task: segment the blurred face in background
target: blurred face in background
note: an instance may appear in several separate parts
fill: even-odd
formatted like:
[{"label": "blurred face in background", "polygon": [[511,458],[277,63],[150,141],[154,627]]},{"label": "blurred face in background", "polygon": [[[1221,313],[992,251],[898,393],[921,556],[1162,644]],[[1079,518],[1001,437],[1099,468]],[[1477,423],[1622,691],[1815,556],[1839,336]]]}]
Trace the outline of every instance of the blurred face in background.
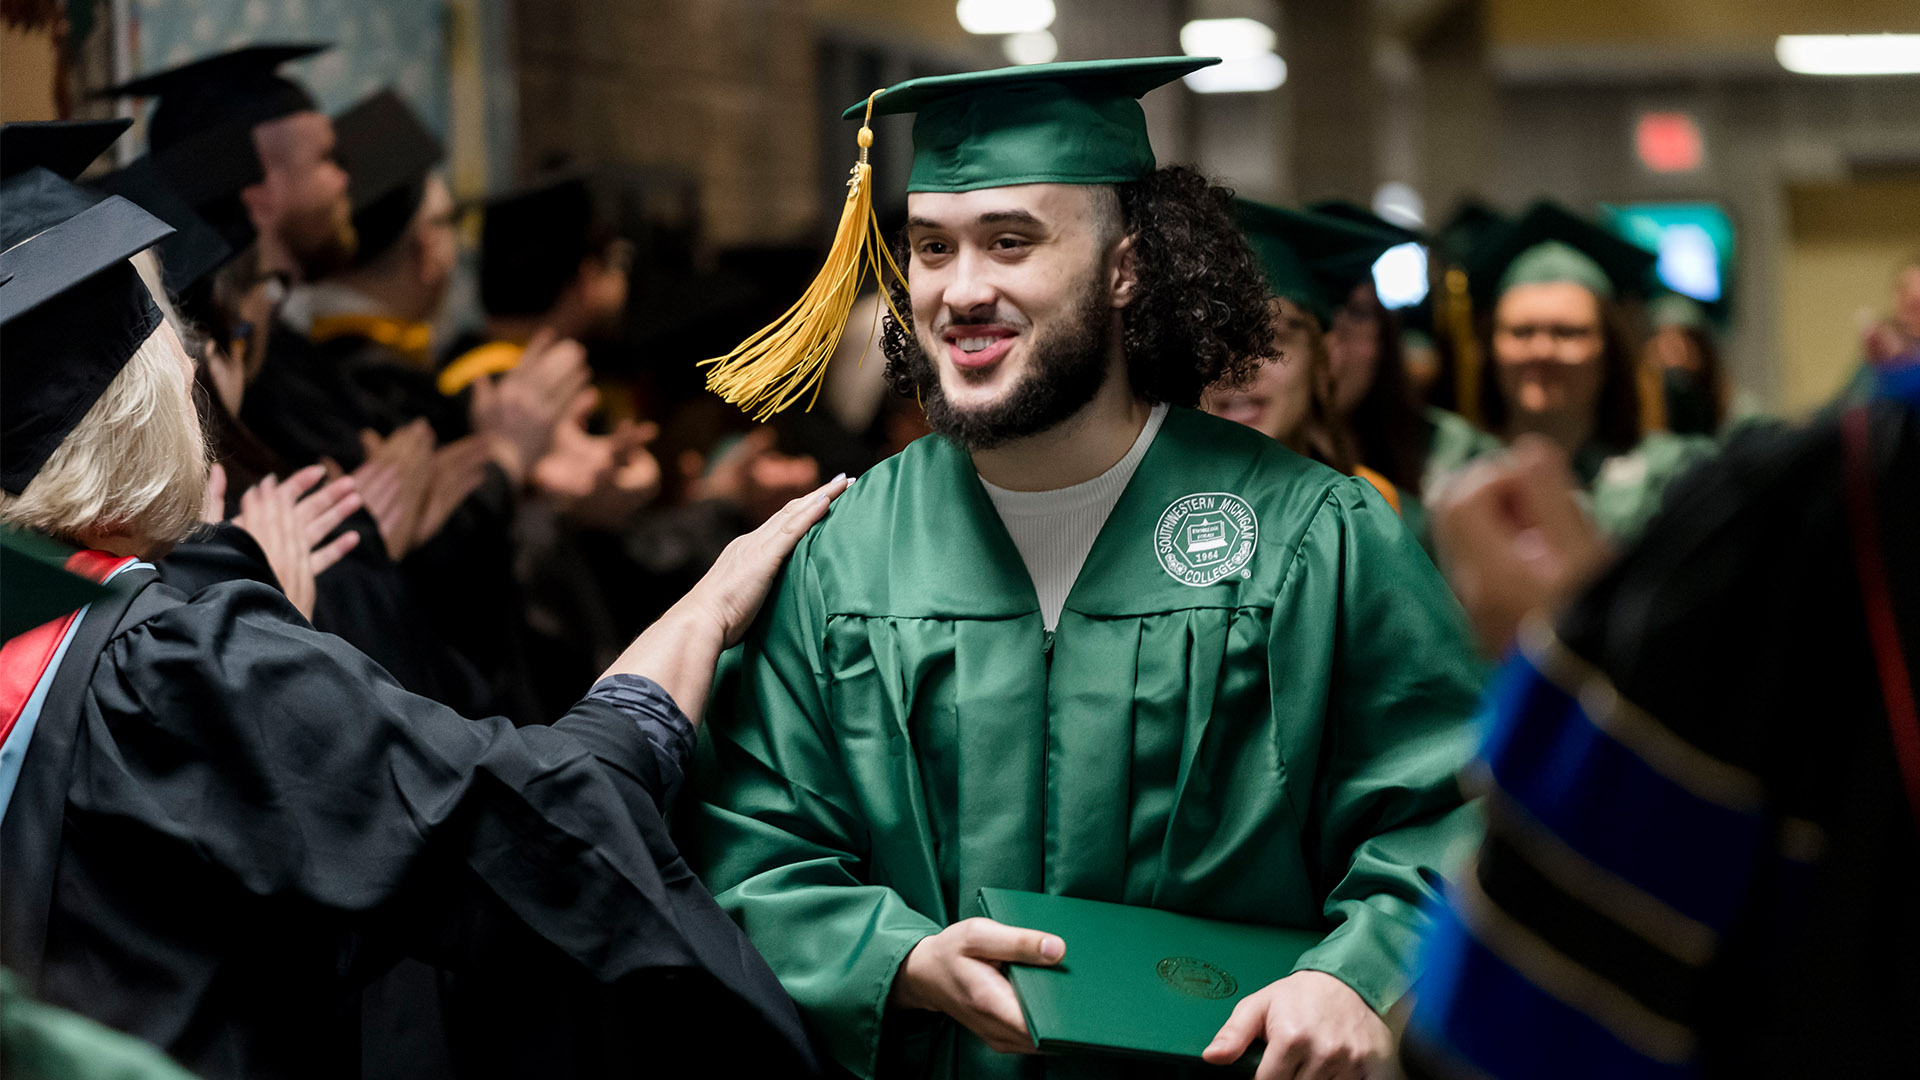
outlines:
[{"label": "blurred face in background", "polygon": [[[1244,387],[1209,390],[1203,404],[1207,412],[1245,425],[1298,450],[1303,448],[1302,431],[1311,413],[1316,378],[1325,385],[1328,378],[1325,371],[1316,371],[1316,351],[1313,340],[1319,331],[1312,318],[1289,300],[1271,300],[1274,324],[1274,347],[1279,359],[1263,364]],[[1323,385],[1323,394],[1331,389]]]},{"label": "blurred face in background", "polygon": [[1377,376],[1383,312],[1371,281],[1363,281],[1336,311],[1327,339],[1336,414],[1342,417],[1350,416],[1371,390]]},{"label": "blurred face in background", "polygon": [[303,279],[313,280],[349,267],[356,247],[348,191],[348,174],[335,157],[335,135],[331,121],[324,113],[312,111],[291,114],[256,126],[253,137],[265,172],[262,182],[247,190],[246,199],[257,229],[281,249]]},{"label": "blurred face in background", "polygon": [[1668,326],[1655,331],[1648,341],[1645,351],[1645,361],[1656,370],[1674,369],[1704,375],[1705,359],[1693,337],[1684,329],[1676,326]]},{"label": "blurred face in background", "polygon": [[610,334],[619,328],[627,306],[630,284],[630,275],[635,253],[633,242],[623,238],[615,238],[602,251],[583,260],[577,282],[587,325],[585,333],[591,336]]},{"label": "blurred face in background", "polygon": [[1511,426],[1523,428],[1566,423],[1572,418],[1594,421],[1604,380],[1603,350],[1604,344],[1599,298],[1583,286],[1568,282],[1515,285],[1502,295],[1496,306],[1492,339],[1498,386],[1509,412]]},{"label": "blurred face in background", "polygon": [[443,295],[454,274],[459,259],[459,239],[452,195],[446,181],[437,172],[427,176],[411,231],[422,282],[438,297]]}]

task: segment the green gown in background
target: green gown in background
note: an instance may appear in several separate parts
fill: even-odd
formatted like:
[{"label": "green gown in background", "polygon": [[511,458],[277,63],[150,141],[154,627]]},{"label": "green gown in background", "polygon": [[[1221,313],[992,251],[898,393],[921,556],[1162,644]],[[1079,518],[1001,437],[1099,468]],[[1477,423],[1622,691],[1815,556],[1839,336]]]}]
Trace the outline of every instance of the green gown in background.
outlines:
[{"label": "green gown in background", "polygon": [[929,437],[862,476],[799,547],[743,654],[736,698],[715,707],[708,775],[688,831],[697,868],[797,1000],[825,1051],[856,1074],[986,1077],[1171,1076],[1174,1070],[1107,1059],[1004,1057],[935,1013],[884,1011],[895,969],[917,941],[977,912],[976,889],[988,885],[1151,906],[1221,919],[1326,929],[1331,935],[1299,964],[1334,974],[1383,1012],[1405,992],[1421,915],[1452,849],[1477,834],[1455,778],[1474,747],[1473,716],[1483,675],[1454,604],[1429,560],[1372,486],[1301,458],[1254,431],[1189,410],[1174,408],[1098,537],[1052,635],[1045,632],[1033,584],[963,450]]},{"label": "green gown in background", "polygon": [[1625,544],[1637,539],[1659,508],[1668,486],[1691,468],[1715,454],[1719,444],[1710,436],[1657,431],[1646,434],[1628,453],[1609,455],[1591,446],[1573,458],[1575,473],[1585,485],[1588,508],[1601,530],[1617,543]]}]

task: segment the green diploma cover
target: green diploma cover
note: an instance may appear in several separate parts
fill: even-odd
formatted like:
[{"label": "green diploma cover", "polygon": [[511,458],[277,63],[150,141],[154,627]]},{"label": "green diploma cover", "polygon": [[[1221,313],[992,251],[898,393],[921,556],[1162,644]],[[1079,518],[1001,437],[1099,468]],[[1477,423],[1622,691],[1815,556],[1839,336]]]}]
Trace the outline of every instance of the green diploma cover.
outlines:
[{"label": "green diploma cover", "polygon": [[1093,1051],[1188,1063],[1197,1062],[1241,998],[1292,973],[1299,957],[1325,937],[1317,932],[1219,921],[1155,909],[995,888],[979,889],[983,913],[1002,924],[1046,931],[1064,939],[1066,957],[1055,967],[1011,965],[1009,975],[1037,1049],[1048,1052]]}]

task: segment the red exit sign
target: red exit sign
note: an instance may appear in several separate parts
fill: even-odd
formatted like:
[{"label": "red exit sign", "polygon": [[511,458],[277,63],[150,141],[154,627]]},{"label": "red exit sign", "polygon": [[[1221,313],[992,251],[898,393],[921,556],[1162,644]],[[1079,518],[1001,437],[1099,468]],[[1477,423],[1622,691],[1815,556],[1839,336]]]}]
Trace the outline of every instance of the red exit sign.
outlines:
[{"label": "red exit sign", "polygon": [[1638,118],[1635,135],[1636,154],[1644,167],[1654,173],[1684,173],[1700,169],[1704,159],[1703,138],[1698,125],[1690,113],[1676,112],[1646,112]]}]

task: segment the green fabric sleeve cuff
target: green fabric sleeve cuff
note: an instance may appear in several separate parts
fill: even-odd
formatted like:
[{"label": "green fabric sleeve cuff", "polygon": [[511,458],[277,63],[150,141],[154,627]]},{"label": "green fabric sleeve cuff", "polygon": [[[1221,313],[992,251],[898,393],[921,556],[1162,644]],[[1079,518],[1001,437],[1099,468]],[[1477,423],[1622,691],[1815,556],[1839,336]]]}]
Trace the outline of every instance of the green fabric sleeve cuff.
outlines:
[{"label": "green fabric sleeve cuff", "polygon": [[1348,917],[1324,942],[1303,954],[1296,963],[1294,971],[1312,970],[1331,975],[1352,988],[1375,1012],[1384,1016],[1411,986],[1411,971],[1425,918],[1417,909],[1396,897],[1378,896],[1350,907]]}]

